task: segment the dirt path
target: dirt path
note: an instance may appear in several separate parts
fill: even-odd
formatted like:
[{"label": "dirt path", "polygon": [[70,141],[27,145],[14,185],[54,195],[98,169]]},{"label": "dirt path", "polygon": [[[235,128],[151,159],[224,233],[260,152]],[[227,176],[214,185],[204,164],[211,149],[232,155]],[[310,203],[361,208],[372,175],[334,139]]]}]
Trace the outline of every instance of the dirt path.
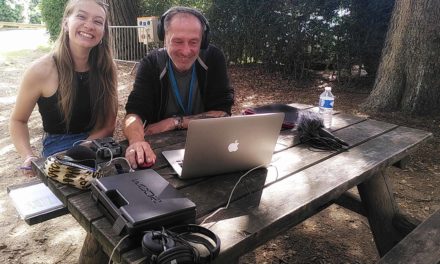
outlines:
[{"label": "dirt path", "polygon": [[[0,263],[76,263],[86,233],[71,216],[67,215],[29,227],[24,221],[20,220],[6,193],[7,186],[27,181],[15,169],[21,162],[11,143],[8,130],[8,121],[21,75],[28,64],[34,59],[41,55],[41,52],[23,52],[21,56],[13,58],[2,58],[0,53],[0,163],[0,233],[3,237],[0,241]],[[369,228],[367,219],[337,206],[333,205],[289,231],[264,245],[242,258],[241,263],[374,263],[378,258]],[[392,167],[388,172],[391,176],[397,201],[402,208],[414,216],[423,219],[440,207],[440,176],[439,169],[440,145],[439,126],[440,122],[438,117],[424,119],[403,117],[390,113],[373,117],[434,132],[435,138],[422,150],[414,154],[407,168],[403,171]],[[236,90],[236,104],[233,112],[238,113],[246,107],[251,105],[278,102],[295,102],[315,104],[322,87],[326,83],[324,78],[302,88],[288,82],[276,74],[267,74],[254,67],[232,67],[230,70],[231,80]],[[124,114],[123,107],[131,87],[132,75],[130,75],[131,65],[119,65],[119,82],[120,106],[118,128],[115,136],[121,139],[120,121]],[[335,89],[337,110],[358,114],[357,106],[367,95],[360,93],[342,91]],[[41,121],[38,113],[34,111],[30,121],[32,143],[38,150],[41,145]]]}]

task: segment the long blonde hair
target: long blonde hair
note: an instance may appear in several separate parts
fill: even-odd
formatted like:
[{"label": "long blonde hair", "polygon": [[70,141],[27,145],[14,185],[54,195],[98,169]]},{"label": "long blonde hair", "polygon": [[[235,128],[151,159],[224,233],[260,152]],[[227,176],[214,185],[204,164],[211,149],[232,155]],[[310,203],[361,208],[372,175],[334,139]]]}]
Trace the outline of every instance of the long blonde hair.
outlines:
[{"label": "long blonde hair", "polygon": [[118,107],[117,88],[117,81],[116,68],[112,58],[109,28],[109,19],[107,5],[104,0],[69,0],[66,5],[61,25],[61,29],[53,50],[53,57],[57,66],[59,82],[58,93],[58,98],[59,108],[64,118],[64,122],[66,125],[66,131],[68,132],[72,114],[74,101],[77,95],[77,82],[75,78],[75,73],[74,64],[69,47],[69,35],[67,31],[63,29],[63,23],[73,12],[77,4],[84,1],[93,1],[103,8],[106,13],[103,38],[100,44],[91,49],[88,60],[89,68],[90,103],[92,110],[89,127],[99,128],[104,126],[106,116],[111,115],[116,116]]}]

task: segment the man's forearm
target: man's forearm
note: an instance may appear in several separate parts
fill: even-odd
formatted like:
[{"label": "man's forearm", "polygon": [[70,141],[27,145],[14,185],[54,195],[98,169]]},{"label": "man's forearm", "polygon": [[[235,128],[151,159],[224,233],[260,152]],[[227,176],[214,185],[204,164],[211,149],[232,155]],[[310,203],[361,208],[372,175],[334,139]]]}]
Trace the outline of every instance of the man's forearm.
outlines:
[{"label": "man's forearm", "polygon": [[225,117],[229,116],[226,112],[222,111],[209,111],[207,112],[206,112],[190,116],[184,116],[183,119],[183,128],[188,128],[188,125],[191,120],[199,119],[214,118]]},{"label": "man's forearm", "polygon": [[135,142],[144,141],[144,127],[142,121],[140,117],[134,114],[128,114],[124,120],[124,127],[123,131],[125,136],[129,142],[129,146]]}]

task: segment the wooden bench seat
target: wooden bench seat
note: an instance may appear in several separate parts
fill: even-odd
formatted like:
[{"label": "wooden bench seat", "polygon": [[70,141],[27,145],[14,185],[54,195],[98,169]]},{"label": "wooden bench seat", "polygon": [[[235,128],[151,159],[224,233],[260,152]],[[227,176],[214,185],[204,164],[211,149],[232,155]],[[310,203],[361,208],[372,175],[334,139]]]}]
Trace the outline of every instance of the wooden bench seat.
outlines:
[{"label": "wooden bench seat", "polygon": [[382,264],[393,263],[391,264],[402,263],[409,264],[413,263],[420,264],[436,264],[440,263],[440,210],[437,210],[436,212],[423,222],[388,252],[384,257],[380,259],[378,263]]}]

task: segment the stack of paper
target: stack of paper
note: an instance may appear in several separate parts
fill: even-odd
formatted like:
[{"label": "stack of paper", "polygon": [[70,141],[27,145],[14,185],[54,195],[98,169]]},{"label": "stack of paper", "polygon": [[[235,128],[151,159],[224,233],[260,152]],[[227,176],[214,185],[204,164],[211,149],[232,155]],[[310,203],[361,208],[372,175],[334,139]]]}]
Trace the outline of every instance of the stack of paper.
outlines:
[{"label": "stack of paper", "polygon": [[43,182],[38,184],[32,185],[20,188],[10,190],[9,195],[12,200],[14,205],[22,219],[25,219],[50,212],[64,207],[62,203],[50,190]]}]

